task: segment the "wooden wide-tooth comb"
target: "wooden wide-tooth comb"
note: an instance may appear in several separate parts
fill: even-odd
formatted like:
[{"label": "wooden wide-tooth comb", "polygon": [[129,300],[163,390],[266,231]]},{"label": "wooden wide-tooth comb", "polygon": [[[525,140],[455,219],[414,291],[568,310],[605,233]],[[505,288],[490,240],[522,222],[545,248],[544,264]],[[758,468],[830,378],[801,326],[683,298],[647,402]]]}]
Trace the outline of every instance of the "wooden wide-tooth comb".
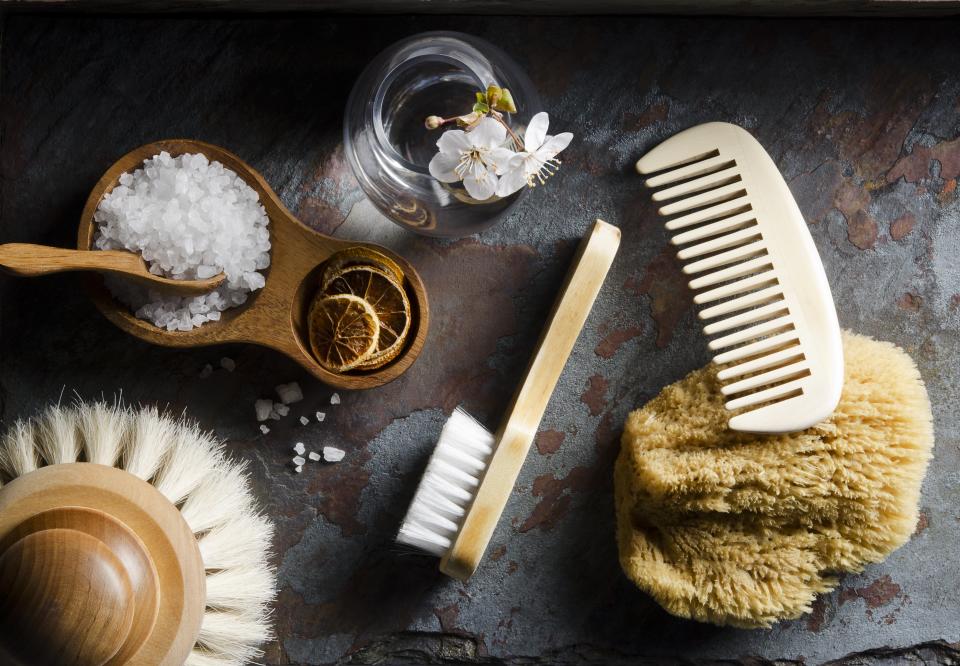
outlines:
[{"label": "wooden wide-tooth comb", "polygon": [[709,342],[716,363],[725,366],[718,372],[727,409],[739,412],[729,420],[730,429],[760,433],[793,432],[812,426],[832,413],[839,401],[844,373],[839,324],[823,266],[804,219],[778,169],[763,147],[745,130],[732,124],[715,122],[693,127],[663,142],[636,163],[639,174],[650,175],[645,184],[656,191],[651,195],[671,232],[686,274],[695,276],[689,283],[706,324],[705,334],[716,337]]}]

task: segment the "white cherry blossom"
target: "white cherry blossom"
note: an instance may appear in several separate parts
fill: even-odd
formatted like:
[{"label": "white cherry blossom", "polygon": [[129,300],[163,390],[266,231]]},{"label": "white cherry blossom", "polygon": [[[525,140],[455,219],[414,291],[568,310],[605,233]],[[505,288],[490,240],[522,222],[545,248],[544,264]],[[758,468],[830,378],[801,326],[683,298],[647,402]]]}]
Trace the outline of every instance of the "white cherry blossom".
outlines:
[{"label": "white cherry blossom", "polygon": [[439,181],[449,183],[462,181],[468,194],[473,198],[481,201],[493,197],[497,192],[499,179],[497,174],[506,171],[507,162],[517,154],[504,146],[506,139],[506,128],[500,123],[491,117],[483,117],[471,131],[455,130],[446,131],[437,142],[439,151],[431,160],[428,167],[430,174]]},{"label": "white cherry blossom", "polygon": [[560,166],[560,161],[556,159],[556,155],[567,147],[573,138],[573,133],[566,132],[553,136],[547,135],[549,120],[547,112],[539,112],[531,119],[523,139],[525,149],[514,153],[504,168],[498,169],[497,173],[502,176],[499,181],[496,194],[501,197],[505,197],[528,185],[533,186],[538,182],[542,185],[549,176],[553,175]]}]

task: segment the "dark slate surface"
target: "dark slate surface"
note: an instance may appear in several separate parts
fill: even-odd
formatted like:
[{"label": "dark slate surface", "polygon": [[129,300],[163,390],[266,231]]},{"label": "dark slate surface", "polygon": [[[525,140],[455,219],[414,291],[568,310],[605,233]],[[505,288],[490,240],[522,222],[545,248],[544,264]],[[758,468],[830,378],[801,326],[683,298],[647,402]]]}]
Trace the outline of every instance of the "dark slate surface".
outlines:
[{"label": "dark slate surface", "polygon": [[[151,347],[114,329],[89,305],[76,277],[0,281],[3,419],[7,422],[65,394],[159,403],[188,413],[229,440],[232,451],[250,461],[256,490],[279,527],[276,545],[281,588],[275,616],[279,639],[267,649],[267,663],[657,663],[778,660],[817,663],[872,649],[851,664],[956,659],[960,632],[957,470],[960,421],[954,409],[960,294],[957,181],[960,170],[956,23],[912,21],[802,21],[612,18],[353,18],[129,19],[8,16],[2,42],[1,240],[70,245],[85,196],[104,169],[128,149],[153,139],[184,136],[222,144],[253,163],[304,221],[325,232],[388,243],[412,259],[428,284],[435,317],[423,356],[405,377],[384,389],[344,396],[323,425],[300,426],[296,417],[326,406],[331,392],[273,352],[247,347],[179,351]],[[668,616],[623,578],[615,558],[610,471],[627,412],[708,359],[685,287],[632,164],[644,151],[679,129],[718,118],[746,125],[766,145],[792,187],[827,266],[843,325],[904,346],[920,364],[934,400],[938,443],[923,493],[921,526],[909,545],[818,601],[811,616],[764,631],[739,631],[694,624]],[[358,190],[340,151],[341,110],[352,82],[369,58],[395,39],[432,27],[462,29],[495,40],[515,56],[539,84],[556,129],[577,134],[555,181],[533,192],[508,220],[490,232],[456,242],[422,241],[377,218]],[[445,416],[459,402],[493,426],[517,380],[579,237],[598,215],[623,227],[623,249],[562,380],[483,568],[468,585],[444,579],[430,560],[398,552],[390,542]],[[258,432],[252,401],[291,379],[301,382],[307,398],[266,437]],[[344,462],[291,473],[291,446],[297,440],[346,448]],[[234,357],[238,369],[199,379],[202,365]]]}]

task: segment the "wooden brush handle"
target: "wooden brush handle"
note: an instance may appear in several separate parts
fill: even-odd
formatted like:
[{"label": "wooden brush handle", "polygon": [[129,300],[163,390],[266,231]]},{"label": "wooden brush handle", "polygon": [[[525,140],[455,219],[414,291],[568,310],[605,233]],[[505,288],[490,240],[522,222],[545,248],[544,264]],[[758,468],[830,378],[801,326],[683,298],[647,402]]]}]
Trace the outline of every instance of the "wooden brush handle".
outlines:
[{"label": "wooden brush handle", "polygon": [[508,411],[504,423],[496,437],[497,445],[475,498],[455,542],[441,562],[441,571],[464,581],[475,571],[504,509],[554,389],[614,259],[620,243],[620,229],[597,219],[591,232],[582,241],[535,351],[525,376]]},{"label": "wooden brush handle", "polygon": [[8,243],[0,245],[0,269],[17,276],[30,277],[73,271],[93,271],[108,274],[117,274],[134,279],[154,288],[158,287],[184,294],[202,294],[215,289],[225,278],[224,274],[201,280],[177,280],[151,274],[141,256],[131,252],[116,250],[95,251],[66,249],[26,243]]}]

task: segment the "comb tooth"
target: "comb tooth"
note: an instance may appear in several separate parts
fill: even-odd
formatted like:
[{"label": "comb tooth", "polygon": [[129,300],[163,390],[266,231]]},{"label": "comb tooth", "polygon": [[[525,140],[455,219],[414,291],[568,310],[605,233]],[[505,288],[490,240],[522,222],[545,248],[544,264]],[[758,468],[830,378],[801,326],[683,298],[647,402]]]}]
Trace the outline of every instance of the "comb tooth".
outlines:
[{"label": "comb tooth", "polygon": [[[787,309],[785,301],[778,301],[773,303],[756,308],[737,315],[708,324],[704,327],[704,331],[708,336],[741,326],[750,324]],[[711,292],[704,292],[703,296]],[[694,301],[698,302],[696,296]],[[746,278],[749,280],[754,278]]]},{"label": "comb tooth", "polygon": [[[674,170],[718,156],[720,151],[715,148],[707,149],[691,154],[688,149],[693,147],[688,143],[683,150],[679,150],[675,141],[668,141],[649,152],[636,162],[636,169],[642,176],[669,170]],[[669,142],[673,147],[666,147]]]},{"label": "comb tooth", "polygon": [[[762,240],[759,240],[712,256],[689,264],[683,267],[683,272],[688,275],[705,271],[748,258],[750,256],[766,250]],[[683,259],[678,254],[678,258]]]},{"label": "comb tooth", "polygon": [[708,273],[689,282],[690,288],[696,290],[718,284],[725,281],[734,279],[756,273],[765,267],[770,266],[771,260],[768,255],[764,255],[711,273]]},{"label": "comb tooth", "polygon": [[700,319],[710,319],[714,317],[738,311],[752,306],[761,305],[776,297],[782,297],[782,290],[780,285],[775,285],[768,288],[749,293],[743,296],[706,308],[699,313]]},{"label": "comb tooth", "polygon": [[697,211],[681,217],[670,220],[665,223],[667,230],[673,231],[704,222],[720,219],[741,212],[746,208],[749,208],[749,202],[746,196],[742,196],[727,201],[721,202],[712,207]]},{"label": "comb tooth", "polygon": [[733,362],[752,356],[757,355],[791,341],[798,339],[800,333],[795,330],[790,330],[725,352],[717,355],[713,358],[715,363],[721,365]]},{"label": "comb tooth", "polygon": [[667,204],[659,209],[659,214],[663,216],[669,216],[702,207],[725,202],[736,197],[744,194],[744,186],[741,181],[728,185]]},{"label": "comb tooth", "polygon": [[708,347],[714,351],[751,340],[758,337],[771,333],[776,330],[792,323],[792,319],[789,315],[770,320],[714,340],[708,343]]},{"label": "comb tooth", "polygon": [[[755,227],[750,227],[726,235],[720,236],[696,245],[681,249],[677,255],[681,261],[685,261],[701,255],[739,245],[743,245],[747,241],[760,235],[759,230]],[[712,256],[708,261],[714,259]]]},{"label": "comb tooth", "polygon": [[711,290],[695,294],[694,299],[694,303],[700,305],[748,291],[766,284],[770,282],[776,282],[776,274],[772,271],[765,271],[719,287]]},{"label": "comb tooth", "polygon": [[730,167],[686,182],[654,192],[652,196],[653,201],[664,201],[686,196],[707,190],[735,181],[741,181],[737,167]]},{"label": "comb tooth", "polygon": [[809,369],[809,364],[808,364],[805,359],[777,368],[773,370],[738,381],[722,387],[721,392],[725,395],[732,395],[740,392],[757,388],[771,383],[775,381],[784,379]]},{"label": "comb tooth", "polygon": [[725,405],[728,410],[733,410],[754,405],[762,402],[766,402],[781,397],[798,389],[802,389],[804,383],[804,379],[800,379],[783,384],[729,401]]},{"label": "comb tooth", "polygon": [[675,235],[670,241],[676,245],[682,245],[714,236],[724,232],[735,231],[740,227],[746,224],[756,223],[756,215],[751,210],[720,221],[708,224],[692,230]]},{"label": "comb tooth", "polygon": [[720,156],[717,156],[680,167],[651,177],[646,180],[646,186],[650,188],[657,188],[689,178],[697,177],[736,164],[732,159]]},{"label": "comb tooth", "polygon": [[717,376],[720,381],[725,381],[729,379],[761,370],[777,365],[782,362],[795,358],[800,359],[804,358],[803,354],[799,346],[792,346],[738,365],[732,366],[719,371]]}]

